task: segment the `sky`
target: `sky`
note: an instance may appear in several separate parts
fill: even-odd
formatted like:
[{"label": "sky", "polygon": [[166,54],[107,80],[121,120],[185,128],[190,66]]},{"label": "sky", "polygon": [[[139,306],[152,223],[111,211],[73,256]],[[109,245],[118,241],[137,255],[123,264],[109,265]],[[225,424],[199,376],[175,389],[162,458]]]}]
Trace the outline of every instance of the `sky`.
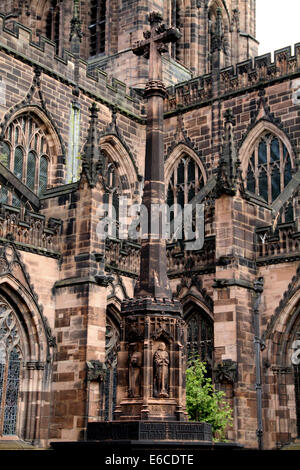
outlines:
[{"label": "sky", "polygon": [[259,50],[259,55],[277,50],[289,45],[293,45],[298,42],[300,43],[300,0],[256,0],[257,17],[256,34],[257,39],[260,43]]}]

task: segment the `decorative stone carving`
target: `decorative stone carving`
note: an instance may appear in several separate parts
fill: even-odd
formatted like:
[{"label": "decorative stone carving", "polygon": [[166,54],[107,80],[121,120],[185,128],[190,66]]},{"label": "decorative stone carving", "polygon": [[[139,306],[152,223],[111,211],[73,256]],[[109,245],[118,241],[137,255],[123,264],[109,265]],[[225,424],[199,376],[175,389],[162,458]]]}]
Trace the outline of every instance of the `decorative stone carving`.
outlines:
[{"label": "decorative stone carving", "polygon": [[296,336],[297,338],[292,344],[293,354],[292,352],[291,360],[292,364],[296,366],[300,365],[300,332],[297,332]]},{"label": "decorative stone carving", "polygon": [[167,398],[169,395],[168,390],[169,368],[169,354],[166,349],[166,344],[162,342],[158,344],[158,348],[154,354],[153,358],[154,376],[154,396],[160,398]]},{"label": "decorative stone carving", "polygon": [[236,362],[231,360],[232,359],[227,359],[221,362],[215,367],[214,372],[215,382],[218,383],[222,383],[226,382],[234,384],[237,380],[237,364]]},{"label": "decorative stone carving", "polygon": [[97,360],[90,360],[92,361],[87,361],[86,366],[87,364],[87,380],[90,381],[100,381],[100,382],[104,381],[106,372],[106,368],[105,364]]},{"label": "decorative stone carving", "polygon": [[138,345],[135,343],[130,346],[133,350],[129,358],[129,397],[139,397],[141,394],[141,377],[142,357],[142,353],[138,349]]}]

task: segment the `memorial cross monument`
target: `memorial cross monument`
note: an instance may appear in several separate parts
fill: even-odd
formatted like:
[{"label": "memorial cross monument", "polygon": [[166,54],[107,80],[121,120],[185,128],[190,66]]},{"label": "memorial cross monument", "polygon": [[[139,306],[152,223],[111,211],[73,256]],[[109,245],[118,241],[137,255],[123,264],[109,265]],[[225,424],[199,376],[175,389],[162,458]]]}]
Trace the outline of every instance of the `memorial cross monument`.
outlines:
[{"label": "memorial cross monument", "polygon": [[[167,275],[166,242],[163,230],[164,224],[159,213],[160,220],[157,224],[158,214],[153,213],[153,204],[165,204],[163,138],[163,102],[166,95],[166,90],[162,81],[162,63],[161,54],[167,51],[168,43],[176,41],[181,35],[177,28],[166,28],[159,13],[154,12],[149,15],[151,30],[144,33],[144,40],[137,43],[133,49],[133,53],[149,58],[149,79],[145,89],[145,95],[147,99],[147,117],[144,191],[142,201],[143,206],[147,208],[148,220],[148,233],[144,234],[141,241],[140,275],[135,289],[134,298],[122,303],[122,312],[124,320],[118,364],[117,405],[114,418],[121,420],[184,421],[188,418],[185,409],[185,340],[186,332],[180,303],[172,298]],[[132,367],[133,357],[136,367]]]},{"label": "memorial cross monument", "polygon": [[153,204],[165,204],[163,138],[163,102],[167,92],[162,81],[162,63],[161,54],[167,50],[167,44],[176,41],[181,35],[178,29],[164,26],[160,13],[152,12],[149,16],[151,30],[144,33],[144,40],[137,43],[133,49],[133,53],[149,58],[149,79],[145,89],[147,104],[146,150],[145,159],[145,177],[142,204],[147,208],[148,218],[148,231],[143,234],[141,242],[140,275],[136,285],[133,298],[123,301],[121,309],[123,319],[117,369],[117,401],[113,422],[92,422],[88,424],[88,437],[90,441],[106,442],[118,446],[120,442],[137,445],[141,448],[146,443],[152,442],[155,447],[166,445],[171,441],[173,446],[177,443],[183,451],[183,443],[189,448],[196,442],[211,449],[212,443],[211,425],[204,423],[188,423],[185,402],[186,334],[186,326],[182,316],[182,307],[178,300],[173,299],[167,276],[166,243],[161,213],[158,225],[155,214],[151,216]]}]

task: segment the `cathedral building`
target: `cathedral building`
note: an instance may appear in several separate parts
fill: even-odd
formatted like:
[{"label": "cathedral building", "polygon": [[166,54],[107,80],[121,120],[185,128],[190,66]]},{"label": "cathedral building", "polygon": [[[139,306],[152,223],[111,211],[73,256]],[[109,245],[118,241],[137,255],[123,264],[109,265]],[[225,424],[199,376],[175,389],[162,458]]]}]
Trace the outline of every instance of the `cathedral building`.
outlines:
[{"label": "cathedral building", "polygon": [[[168,91],[164,104],[165,199],[169,206],[204,205],[204,243],[192,250],[190,240],[170,237],[167,242],[168,277],[174,298],[180,300],[187,329],[186,355],[203,359],[217,389],[224,391],[233,411],[233,425],[228,431],[228,439],[254,449],[260,441],[266,449],[276,449],[295,440],[300,434],[300,165],[300,43],[259,57],[256,36],[256,0],[1,0],[0,11],[0,441],[18,440],[47,448],[52,441],[76,441],[85,439],[88,422],[113,420],[116,403],[117,357],[122,330],[121,302],[132,297],[139,272],[140,239],[122,236],[119,216],[124,199],[129,206],[140,204],[143,192],[147,105],[144,92],[149,73],[149,63],[144,55],[134,55],[131,50],[149,28],[148,15],[152,10],[160,12],[167,27],[176,26],[182,35],[176,43],[167,46],[163,57],[163,79]],[[99,237],[99,220],[109,219],[107,237]]]}]

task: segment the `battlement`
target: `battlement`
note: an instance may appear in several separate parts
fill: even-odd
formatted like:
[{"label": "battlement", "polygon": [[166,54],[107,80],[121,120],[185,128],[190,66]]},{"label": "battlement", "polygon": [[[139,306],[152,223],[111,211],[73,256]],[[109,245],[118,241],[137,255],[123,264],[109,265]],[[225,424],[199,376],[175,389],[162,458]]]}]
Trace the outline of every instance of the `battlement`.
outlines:
[{"label": "battlement", "polygon": [[[55,47],[55,43],[40,35],[38,42],[33,41],[33,34],[32,30],[15,21],[13,24],[13,29],[7,29],[6,24],[5,16],[0,14],[0,48],[8,53],[13,55],[18,59],[27,63],[40,66],[44,72],[75,88],[77,86],[84,93],[92,95],[92,98],[110,106],[115,106],[122,112],[132,114],[138,118],[141,114],[141,110],[143,103],[142,97],[131,88],[127,87],[126,84],[110,76],[99,68],[94,69],[91,74],[88,70],[88,63],[82,59],[78,59],[78,64],[74,55],[69,50],[64,50],[62,57],[56,55]],[[78,65],[78,82],[76,79],[76,65]]]},{"label": "battlement", "polygon": [[[274,52],[274,60],[272,63],[271,53],[265,54],[239,63],[235,66],[226,67],[220,71],[220,96],[225,96],[276,81],[291,76],[296,75],[300,73],[300,42],[295,45],[295,54],[291,56],[291,46],[283,48]],[[215,96],[213,92],[213,74],[208,74],[168,88],[168,98],[165,102],[165,112],[174,112],[179,108],[196,106],[204,102],[211,100]]]}]

